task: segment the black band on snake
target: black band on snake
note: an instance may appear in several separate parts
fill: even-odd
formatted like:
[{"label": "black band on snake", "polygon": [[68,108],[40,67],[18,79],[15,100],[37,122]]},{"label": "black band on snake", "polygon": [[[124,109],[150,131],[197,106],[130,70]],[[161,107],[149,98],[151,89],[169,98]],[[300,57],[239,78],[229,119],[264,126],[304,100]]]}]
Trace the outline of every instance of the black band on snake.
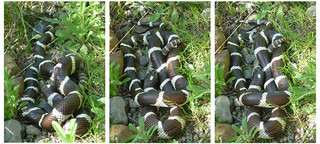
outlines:
[{"label": "black band on snake", "polygon": [[[168,31],[163,23],[155,22],[131,22],[136,25],[158,28],[158,31],[144,34],[134,34],[125,38],[120,45],[120,49],[124,52],[124,71],[131,80],[128,83],[133,99],[139,105],[143,105],[143,113],[147,129],[153,126],[158,126],[158,136],[162,138],[171,138],[181,133],[184,127],[186,122],[184,118],[184,114],[180,106],[184,105],[187,101],[187,97],[189,93],[186,89],[188,82],[176,69],[176,68],[180,67],[179,54],[182,48],[181,47],[182,40],[177,35],[172,32]],[[136,71],[137,63],[136,57],[134,54],[136,44],[145,44],[149,46],[148,55],[152,63],[155,70],[148,73],[144,81],[144,84],[138,79]],[[170,114],[168,119],[163,122],[159,121],[156,114],[157,112],[157,107],[170,107]],[[155,90],[159,87],[160,91]]]},{"label": "black band on snake", "polygon": [[[283,133],[286,123],[284,119],[286,115],[284,111],[280,107],[288,103],[291,92],[288,91],[289,83],[287,77],[280,71],[280,67],[283,67],[283,59],[282,52],[285,51],[285,47],[283,43],[286,39],[278,32],[271,30],[271,23],[264,20],[247,20],[238,22],[257,25],[262,25],[266,26],[265,30],[255,34],[251,33],[243,32],[238,35],[234,34],[227,43],[227,48],[230,48],[231,62],[231,67],[232,75],[236,77],[236,81],[234,84],[234,88],[237,93],[237,99],[242,106],[249,106],[247,114],[248,129],[255,127],[259,130],[259,137],[267,139],[278,137]],[[247,40],[254,43],[254,53],[259,62],[260,67],[256,67],[252,81],[247,90],[247,84],[242,72],[241,62],[242,56],[240,52],[240,42],[245,40]],[[261,108],[273,108],[270,118],[265,122],[262,121],[262,115]],[[261,90],[266,90],[265,92],[261,92]]]},{"label": "black band on snake", "polygon": [[[81,107],[83,99],[80,90],[79,86],[83,87],[87,78],[84,73],[79,71],[79,66],[82,61],[80,57],[74,54],[66,54],[57,52],[52,55],[50,54],[46,55],[46,48],[49,43],[54,40],[55,29],[50,25],[50,30],[46,32],[36,43],[34,47],[34,58],[35,62],[33,66],[29,67],[26,71],[26,76],[24,80],[26,88],[19,104],[21,105],[22,116],[33,122],[33,124],[45,129],[52,130],[52,122],[56,121],[60,123],[64,123],[64,126],[68,126],[68,121],[65,122],[69,117],[76,117],[77,128],[76,133],[78,135],[82,135],[86,133],[92,121],[91,118]],[[39,70],[44,78],[50,79],[42,89],[42,93],[49,105],[53,107],[52,111],[47,111],[42,108],[36,106],[35,101],[39,93],[38,82],[38,74]],[[79,84],[77,84],[68,77],[73,74],[77,74],[79,78]]]}]

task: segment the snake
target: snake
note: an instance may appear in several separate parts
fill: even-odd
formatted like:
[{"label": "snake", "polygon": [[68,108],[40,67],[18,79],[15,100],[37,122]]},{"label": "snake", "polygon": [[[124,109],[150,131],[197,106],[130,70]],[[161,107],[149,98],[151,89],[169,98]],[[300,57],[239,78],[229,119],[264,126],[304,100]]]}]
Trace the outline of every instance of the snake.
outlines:
[{"label": "snake", "polygon": [[[135,24],[139,26],[148,27],[154,31],[149,31],[143,34],[135,34],[127,35],[120,44],[120,48],[123,52],[124,56],[124,72],[129,79],[128,83],[128,90],[130,91],[135,103],[142,107],[142,114],[145,121],[145,124],[148,129],[153,126],[157,126],[157,133],[158,137],[166,139],[174,137],[181,134],[186,124],[185,115],[181,107],[188,102],[187,99],[190,94],[186,87],[188,86],[188,82],[177,70],[180,66],[179,58],[180,59],[179,53],[182,51],[182,45],[183,41],[179,37],[179,36],[172,32],[167,30],[167,26],[163,23],[159,22],[142,22],[130,21],[131,24]],[[137,58],[134,52],[138,49],[135,47],[139,44],[148,46],[148,56],[154,68],[148,72],[143,82],[137,77]],[[157,116],[158,108],[160,107],[166,107],[170,109],[168,118],[161,122]]]},{"label": "snake", "polygon": [[[49,130],[53,130],[52,122],[55,121],[63,125],[64,129],[68,129],[69,125],[69,118],[76,118],[77,127],[76,131],[76,135],[82,135],[87,132],[92,122],[91,118],[83,108],[81,108],[83,100],[83,96],[81,94],[81,89],[85,84],[87,78],[85,74],[79,70],[80,63],[82,63],[82,59],[74,53],[66,53],[57,51],[56,53],[51,54],[47,54],[47,45],[55,39],[55,35],[54,34],[56,30],[52,25],[48,25],[47,30],[38,41],[36,41],[34,48],[34,64],[26,69],[26,75],[24,79],[25,89],[19,103],[19,106],[23,117],[30,121],[35,125],[43,129]],[[50,112],[42,108],[37,107],[36,100],[39,94],[42,94],[48,104],[53,108]],[[38,76],[39,72],[47,82],[39,93],[39,83]],[[79,83],[75,83],[69,76],[77,74]]]},{"label": "snake", "polygon": [[[238,101],[240,106],[248,106],[247,114],[246,114],[248,126],[249,129],[256,128],[259,132],[259,137],[265,139],[279,138],[284,131],[286,126],[286,120],[285,122],[286,112],[281,108],[285,106],[289,103],[289,99],[292,94],[288,89],[289,87],[289,83],[288,79],[280,69],[284,66],[282,53],[284,52],[286,48],[284,43],[287,39],[276,31],[272,30],[272,23],[265,20],[240,20],[239,23],[261,26],[265,26],[265,29],[259,32],[255,31],[243,32],[231,36],[227,43],[227,48],[230,49],[231,62],[231,66],[230,70],[232,74],[236,79],[233,86],[236,91],[237,96],[236,101]],[[260,64],[254,69],[253,78],[248,88],[247,83],[242,71],[242,54],[240,53],[241,47],[240,42],[248,41],[254,45],[254,54]],[[270,118],[264,122],[262,119],[262,110],[267,108],[272,108]]]}]

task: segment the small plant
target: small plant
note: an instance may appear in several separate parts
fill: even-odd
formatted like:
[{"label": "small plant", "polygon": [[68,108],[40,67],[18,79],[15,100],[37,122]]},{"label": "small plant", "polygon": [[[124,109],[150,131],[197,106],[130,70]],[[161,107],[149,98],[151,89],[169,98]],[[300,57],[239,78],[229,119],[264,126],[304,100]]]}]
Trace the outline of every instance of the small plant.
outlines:
[{"label": "small plant", "polygon": [[217,63],[215,66],[215,95],[218,96],[222,94],[223,94],[224,90],[224,88],[226,85],[228,83],[234,80],[236,78],[234,77],[229,78],[227,82],[225,82],[225,75],[229,74],[231,71],[225,74],[224,71],[223,72],[225,66],[224,65],[220,66],[220,63]]},{"label": "small plant", "polygon": [[201,81],[202,83],[199,85],[190,85],[186,88],[191,91],[193,92],[191,93],[195,96],[192,98],[196,99],[201,97],[202,98],[210,99],[210,94],[211,90],[210,87],[211,83],[210,78],[211,72],[210,65],[204,65],[205,71],[201,73],[195,73],[192,77],[197,79]]},{"label": "small plant", "polygon": [[[101,2],[70,2],[70,5],[65,5],[64,7],[68,12],[68,17],[65,15],[61,15],[61,21],[54,20],[53,22],[56,23],[67,26],[66,29],[57,30],[56,35],[63,40],[69,40],[63,44],[67,47],[79,48],[82,54],[86,55],[88,51],[86,44],[91,41],[100,41],[100,43],[104,43],[105,36],[104,31],[100,30],[104,28],[104,23],[100,16],[105,7],[99,8],[98,6]],[[88,5],[87,7],[87,3],[89,3]]]},{"label": "small plant", "polygon": [[73,143],[75,139],[75,135],[77,126],[76,119],[71,119],[69,122],[69,127],[67,131],[65,132],[58,122],[54,121],[53,120],[52,125],[55,130],[59,135],[62,141],[62,142],[67,143]]},{"label": "small plant", "polygon": [[141,117],[139,120],[139,124],[141,131],[141,132],[132,124],[130,122],[129,126],[136,134],[137,135],[133,135],[129,137],[122,141],[122,143],[127,143],[125,142],[131,141],[131,143],[145,143],[149,142],[154,132],[157,130],[158,126],[153,126],[147,130],[146,131],[144,117]]},{"label": "small plant", "polygon": [[232,142],[241,143],[248,143],[253,142],[253,141],[255,137],[255,136],[259,130],[258,129],[254,127],[249,131],[247,124],[247,119],[245,118],[243,119],[242,120],[242,124],[244,131],[244,132],[239,128],[235,125],[233,123],[232,127],[239,135],[240,133],[240,135],[230,139],[227,141],[225,142],[228,143]]},{"label": "small plant", "polygon": [[316,63],[314,62],[308,62],[306,67],[305,68],[306,73],[304,74],[299,74],[293,77],[297,80],[295,81],[300,81],[304,87],[298,86],[291,86],[289,89],[293,94],[292,98],[290,100],[291,102],[295,102],[300,100],[302,99],[315,100],[316,92]]},{"label": "small plant", "polygon": [[6,94],[5,98],[4,107],[4,116],[5,120],[10,119],[11,119],[18,114],[17,113],[16,107],[19,101],[18,96],[18,90],[20,86],[21,85],[18,85],[13,88],[12,89],[12,84],[15,78],[15,76],[10,77],[10,70],[6,69],[8,68],[6,66],[4,69],[4,85]]},{"label": "small plant", "polygon": [[120,79],[126,75],[124,73],[123,75],[119,77],[119,71],[118,73],[120,65],[119,64],[115,65],[115,62],[112,62],[109,67],[110,77],[110,97],[111,97],[115,96],[118,92],[118,87],[124,83],[125,83],[131,79],[129,78],[125,78],[122,82]]}]

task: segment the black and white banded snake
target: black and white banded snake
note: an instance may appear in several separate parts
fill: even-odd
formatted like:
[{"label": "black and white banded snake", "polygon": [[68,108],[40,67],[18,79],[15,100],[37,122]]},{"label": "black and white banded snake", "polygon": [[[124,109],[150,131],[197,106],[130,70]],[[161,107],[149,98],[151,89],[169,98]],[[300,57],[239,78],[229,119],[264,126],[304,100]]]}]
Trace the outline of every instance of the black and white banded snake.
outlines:
[{"label": "black and white banded snake", "polygon": [[[146,26],[152,28],[158,28],[157,30],[146,34],[134,34],[131,36],[126,36],[124,40],[120,44],[120,48],[124,54],[124,73],[131,79],[128,83],[128,88],[132,95],[132,97],[137,104],[143,106],[142,114],[144,117],[147,129],[153,126],[158,126],[158,136],[161,138],[171,138],[179,134],[183,131],[186,121],[184,118],[184,113],[180,107],[187,102],[187,96],[190,95],[186,88],[188,84],[187,80],[175,69],[180,66],[179,57],[179,53],[182,49],[181,45],[182,41],[177,35],[170,31],[168,31],[164,23],[154,22],[132,22],[133,23],[142,26]],[[136,72],[137,64],[137,58],[134,54],[136,44],[143,44],[149,46],[148,55],[155,70],[149,72],[144,80],[144,84],[139,80]],[[157,107],[170,107],[170,114],[167,120],[163,122],[159,121],[156,114],[157,112]],[[160,91],[156,90],[160,87]],[[159,81],[160,85],[157,85]]]},{"label": "black and white banded snake", "polygon": [[[271,29],[272,23],[265,20],[241,20],[240,23],[243,23],[255,25],[264,25],[266,29],[256,33],[248,32],[242,32],[239,34],[234,34],[229,40],[227,44],[227,48],[230,49],[231,63],[230,71],[232,71],[232,76],[236,77],[236,80],[234,84],[234,88],[237,93],[237,100],[241,106],[248,106],[247,117],[248,127],[249,129],[256,127],[259,131],[259,137],[267,139],[275,138],[281,136],[281,135],[285,129],[286,123],[285,119],[286,115],[284,111],[281,107],[287,104],[292,93],[288,91],[289,83],[287,78],[281,70],[279,69],[284,66],[282,53],[284,52],[286,47],[283,43],[286,39],[279,33]],[[242,71],[242,54],[240,53],[241,47],[240,42],[244,42],[242,41],[247,40],[254,44],[254,53],[259,62],[260,67],[256,67],[250,86],[248,87]],[[262,108],[272,108],[271,115],[267,122],[262,122]]]},{"label": "black and white banded snake", "polygon": [[[79,71],[79,67],[82,60],[78,55],[71,53],[66,54],[61,52],[57,52],[52,54],[47,54],[47,45],[55,39],[55,33],[56,29],[52,26],[48,24],[48,29],[36,43],[34,47],[34,56],[33,56],[35,63],[30,67],[26,69],[26,75],[24,81],[26,87],[19,104],[21,108],[22,116],[33,123],[35,125],[48,130],[53,129],[52,122],[56,121],[60,123],[64,123],[64,128],[67,129],[70,117],[75,117],[77,125],[76,134],[78,135],[82,135],[86,133],[92,121],[90,116],[86,112],[85,110],[81,108],[83,99],[80,88],[85,85],[87,77],[83,72]],[[38,73],[40,73],[47,81],[46,85],[40,91],[48,103],[53,108],[51,111],[47,111],[43,108],[37,107],[36,100],[39,94],[39,87]],[[77,75],[79,83],[77,84],[69,78],[72,74]]]}]

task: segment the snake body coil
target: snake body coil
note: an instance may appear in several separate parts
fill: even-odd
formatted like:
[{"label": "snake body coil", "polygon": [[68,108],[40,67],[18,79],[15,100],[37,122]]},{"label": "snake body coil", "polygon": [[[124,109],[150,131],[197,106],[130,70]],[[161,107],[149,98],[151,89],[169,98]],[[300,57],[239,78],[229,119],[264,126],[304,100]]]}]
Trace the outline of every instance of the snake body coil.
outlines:
[{"label": "snake body coil", "polygon": [[[248,20],[239,22],[244,23],[258,25],[266,25],[265,31],[262,31],[256,34],[252,33],[243,32],[238,35],[233,35],[226,45],[230,49],[231,61],[231,67],[232,75],[236,77],[236,81],[234,87],[237,93],[237,98],[241,106],[249,106],[247,114],[248,129],[255,127],[259,130],[259,137],[267,139],[278,137],[283,133],[286,123],[284,119],[286,113],[279,107],[288,104],[291,93],[288,91],[289,83],[286,76],[279,70],[283,65],[283,59],[282,52],[286,49],[283,43],[286,39],[279,34],[278,32],[271,30],[271,23],[264,20]],[[240,52],[240,41],[244,40],[249,40],[254,43],[254,53],[259,62],[260,67],[255,70],[251,85],[247,88],[247,84],[242,72],[241,62],[242,56]],[[261,108],[272,108],[271,115],[267,122],[263,122],[261,119],[262,113]],[[268,91],[264,92],[261,92],[263,89]]]},{"label": "snake body coil", "polygon": [[[162,138],[170,138],[180,134],[184,127],[186,122],[184,118],[184,114],[179,105],[184,105],[187,101],[187,97],[189,93],[186,89],[188,82],[180,73],[176,71],[176,68],[180,66],[179,57],[179,53],[181,50],[181,46],[182,40],[177,35],[172,32],[168,31],[163,23],[155,22],[131,22],[138,25],[158,28],[158,31],[141,35],[139,33],[132,36],[127,36],[120,45],[120,49],[124,52],[125,69],[124,71],[131,80],[128,83],[133,99],[139,105],[143,106],[142,112],[144,116],[146,127],[149,128],[152,126],[158,126],[158,136]],[[144,44],[149,46],[148,55],[152,63],[155,70],[148,73],[144,81],[144,85],[137,77],[136,68],[137,67],[136,58],[134,54],[134,47],[137,43]],[[156,115],[157,111],[157,107],[170,107],[170,114],[168,119],[163,122],[159,121]],[[159,87],[160,91],[155,90]]]},{"label": "snake body coil", "polygon": [[[62,53],[57,53],[53,56],[50,54],[46,55],[46,47],[54,38],[55,29],[51,26],[49,31],[46,32],[36,43],[34,47],[34,56],[35,62],[33,66],[29,67],[26,71],[26,77],[24,80],[26,88],[20,101],[22,116],[33,122],[36,125],[42,128],[50,130],[53,129],[52,122],[56,121],[60,123],[66,122],[63,126],[68,126],[68,121],[64,122],[72,116],[76,118],[77,127],[76,134],[79,135],[86,133],[92,121],[90,116],[86,114],[85,110],[80,109],[83,100],[79,86],[83,86],[86,80],[86,75],[78,70],[81,62],[81,58],[74,54],[69,54],[65,55]],[[42,92],[49,105],[54,108],[49,112],[41,108],[36,106],[35,101],[39,92],[38,85],[38,77],[39,69],[44,78],[50,79],[44,87],[43,86]],[[77,72],[79,79],[79,85],[72,81],[69,76]]]}]

